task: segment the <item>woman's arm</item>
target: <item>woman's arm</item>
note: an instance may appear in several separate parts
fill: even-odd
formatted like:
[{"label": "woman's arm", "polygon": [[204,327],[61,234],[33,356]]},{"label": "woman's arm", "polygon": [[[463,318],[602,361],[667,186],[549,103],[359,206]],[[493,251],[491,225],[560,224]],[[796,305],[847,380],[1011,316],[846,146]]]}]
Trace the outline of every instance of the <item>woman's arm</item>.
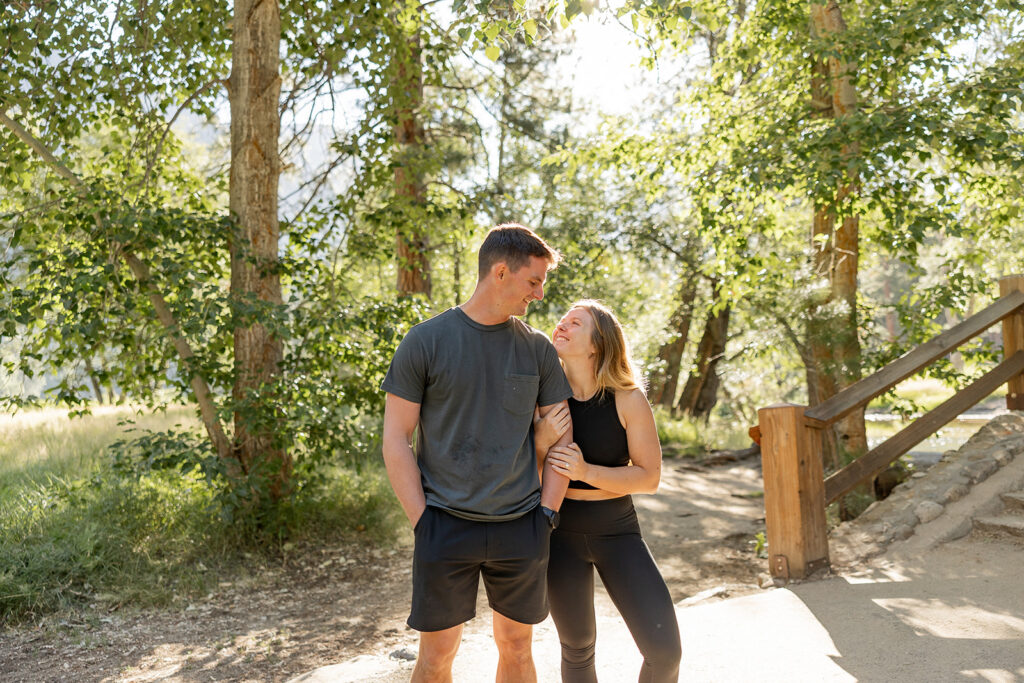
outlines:
[{"label": "woman's arm", "polygon": [[652,410],[644,394],[638,389],[616,393],[616,407],[625,427],[631,467],[607,467],[586,463],[578,446],[574,442],[567,447],[553,446],[547,455],[556,471],[572,479],[582,481],[599,489],[621,494],[644,493],[656,493],[660,482],[662,453]]}]

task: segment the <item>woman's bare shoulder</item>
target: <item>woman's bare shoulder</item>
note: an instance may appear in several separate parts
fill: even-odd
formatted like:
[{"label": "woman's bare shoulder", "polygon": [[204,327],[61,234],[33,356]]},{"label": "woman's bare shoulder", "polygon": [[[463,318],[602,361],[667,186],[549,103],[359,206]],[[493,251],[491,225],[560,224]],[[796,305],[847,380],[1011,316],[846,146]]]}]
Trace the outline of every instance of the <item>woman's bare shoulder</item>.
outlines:
[{"label": "woman's bare shoulder", "polygon": [[632,388],[634,389],[618,390],[615,393],[616,407],[627,415],[639,411],[649,412],[651,408],[646,396],[640,388]]}]

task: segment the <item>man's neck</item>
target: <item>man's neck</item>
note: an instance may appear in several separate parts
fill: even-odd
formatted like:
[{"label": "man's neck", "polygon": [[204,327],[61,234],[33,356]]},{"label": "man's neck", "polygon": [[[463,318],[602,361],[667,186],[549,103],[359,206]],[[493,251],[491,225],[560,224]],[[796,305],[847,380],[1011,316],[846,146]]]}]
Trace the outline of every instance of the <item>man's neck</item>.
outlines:
[{"label": "man's neck", "polygon": [[503,323],[509,320],[511,316],[498,305],[493,299],[477,289],[469,299],[458,307],[471,319],[481,325],[495,325]]}]

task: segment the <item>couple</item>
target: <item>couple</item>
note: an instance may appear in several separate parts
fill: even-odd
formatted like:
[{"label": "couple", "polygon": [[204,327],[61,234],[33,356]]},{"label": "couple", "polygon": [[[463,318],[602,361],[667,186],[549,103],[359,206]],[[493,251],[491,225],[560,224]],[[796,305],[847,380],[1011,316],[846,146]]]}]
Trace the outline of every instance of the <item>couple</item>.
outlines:
[{"label": "couple", "polygon": [[543,621],[550,609],[562,645],[562,681],[595,681],[594,571],[595,566],[644,656],[640,681],[677,681],[681,654],[679,633],[671,597],[642,537],[629,493],[654,493],[660,480],[661,450],[651,409],[639,387],[618,322],[607,308],[590,300],[574,305],[557,324],[551,340],[519,320],[531,302],[542,298],[547,272],[558,264],[559,254],[527,227],[507,223],[491,230],[480,249],[478,282],[470,300],[412,328],[397,349],[382,387],[386,394],[383,452],[389,479],[414,529],[413,594],[409,626],[420,632],[419,654],[412,681],[449,681],[464,623],[474,616],[480,574],[493,612],[493,631],[499,654],[497,681],[536,681],[532,652],[532,625]]}]

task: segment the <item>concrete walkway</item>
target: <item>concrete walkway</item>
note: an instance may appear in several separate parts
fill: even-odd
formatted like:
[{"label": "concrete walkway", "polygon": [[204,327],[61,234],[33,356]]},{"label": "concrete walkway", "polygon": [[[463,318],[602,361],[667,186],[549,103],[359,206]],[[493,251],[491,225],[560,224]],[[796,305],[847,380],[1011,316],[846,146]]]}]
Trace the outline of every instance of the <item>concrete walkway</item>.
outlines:
[{"label": "concrete walkway", "polygon": [[[735,682],[908,681],[980,681],[997,682],[1024,681],[1024,545],[971,537],[926,550],[902,551],[898,544],[857,573],[767,590],[739,597],[676,606],[685,649],[681,681]],[[408,681],[412,668],[416,640],[410,639],[409,647],[390,653],[375,653],[314,671],[294,680],[306,682]],[[603,682],[635,681],[641,660],[629,634],[612,610],[599,608],[598,674]],[[469,626],[456,661],[453,680],[470,683],[493,680],[497,656],[487,628],[488,615],[482,614]],[[559,682],[557,636],[549,619],[535,630],[534,652],[540,681]]]}]

